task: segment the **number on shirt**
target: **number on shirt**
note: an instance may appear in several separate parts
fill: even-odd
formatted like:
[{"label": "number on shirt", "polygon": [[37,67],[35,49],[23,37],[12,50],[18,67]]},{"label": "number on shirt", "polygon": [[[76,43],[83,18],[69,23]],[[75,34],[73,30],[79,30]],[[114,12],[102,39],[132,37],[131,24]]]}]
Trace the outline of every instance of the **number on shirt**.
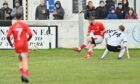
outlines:
[{"label": "number on shirt", "polygon": [[117,38],[121,36],[121,33],[115,32],[114,32],[112,36],[116,35],[117,37]]},{"label": "number on shirt", "polygon": [[14,30],[18,32],[18,40],[20,40],[20,37],[23,30],[22,28],[17,28]]}]

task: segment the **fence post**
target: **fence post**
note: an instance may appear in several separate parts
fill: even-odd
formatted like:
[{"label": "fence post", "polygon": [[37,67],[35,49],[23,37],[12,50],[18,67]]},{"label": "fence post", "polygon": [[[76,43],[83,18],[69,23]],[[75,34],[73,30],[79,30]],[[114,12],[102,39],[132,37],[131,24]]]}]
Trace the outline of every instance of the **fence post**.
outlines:
[{"label": "fence post", "polygon": [[78,0],[78,4],[79,14],[78,13],[79,17],[79,45],[81,45],[84,41],[84,30],[83,25],[84,27],[83,23],[84,25],[83,20],[83,12],[82,14],[83,8],[83,0]]}]

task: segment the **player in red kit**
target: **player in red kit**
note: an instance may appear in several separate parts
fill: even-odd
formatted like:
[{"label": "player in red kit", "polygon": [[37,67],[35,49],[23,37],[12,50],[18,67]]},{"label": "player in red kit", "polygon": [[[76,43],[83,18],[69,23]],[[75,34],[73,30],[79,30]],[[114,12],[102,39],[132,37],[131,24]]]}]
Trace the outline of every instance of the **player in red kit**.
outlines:
[{"label": "player in red kit", "polygon": [[[20,61],[19,66],[21,77],[22,82],[28,83],[29,82],[28,77],[28,61],[29,57],[28,50],[28,41],[31,39],[32,35],[32,34],[28,26],[28,25],[23,22],[19,21],[22,19],[22,15],[20,14],[16,14],[15,17],[17,21],[9,28],[8,32],[7,39],[11,47],[14,47],[16,52],[18,56],[19,61],[19,63]],[[11,42],[10,37],[12,34],[14,38],[14,43]]]},{"label": "player in red kit", "polygon": [[78,48],[74,48],[74,51],[81,52],[81,50],[87,47],[88,45],[89,47],[87,54],[84,58],[91,58],[91,57],[93,53],[93,49],[97,44],[101,44],[103,41],[105,29],[104,25],[100,22],[95,21],[94,17],[90,17],[89,21],[89,25],[87,34],[87,38],[84,43],[85,44],[83,44]]}]

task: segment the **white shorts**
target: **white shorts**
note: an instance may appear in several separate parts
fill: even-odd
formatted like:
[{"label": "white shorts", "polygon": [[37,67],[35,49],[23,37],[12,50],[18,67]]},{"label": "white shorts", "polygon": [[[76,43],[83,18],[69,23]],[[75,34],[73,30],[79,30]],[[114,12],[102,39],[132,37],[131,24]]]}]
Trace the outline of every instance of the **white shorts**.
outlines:
[{"label": "white shorts", "polygon": [[92,38],[90,37],[94,38],[96,44],[101,44],[103,42],[104,38],[103,36],[90,34],[90,36],[88,37]]},{"label": "white shorts", "polygon": [[28,53],[17,53],[17,56],[24,57],[28,57]]}]

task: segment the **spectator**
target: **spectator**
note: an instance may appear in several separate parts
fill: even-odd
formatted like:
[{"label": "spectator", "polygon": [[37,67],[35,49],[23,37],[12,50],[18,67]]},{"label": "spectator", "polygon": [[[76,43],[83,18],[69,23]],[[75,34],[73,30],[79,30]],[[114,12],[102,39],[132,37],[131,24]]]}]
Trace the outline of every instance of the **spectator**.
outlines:
[{"label": "spectator", "polygon": [[0,8],[0,20],[2,20],[2,12]]},{"label": "spectator", "polygon": [[137,14],[135,13],[133,8],[129,8],[129,10],[125,17],[125,19],[138,19]]},{"label": "spectator", "polygon": [[107,16],[106,19],[118,19],[118,17],[116,13],[115,12],[115,8],[112,8],[110,12]]},{"label": "spectator", "polygon": [[61,5],[61,2],[60,1],[56,1],[55,4],[55,9],[53,14],[54,20],[63,20],[64,18],[65,12]]},{"label": "spectator", "polygon": [[11,15],[13,17],[17,14],[21,14],[23,17],[23,8],[24,7],[20,6],[20,2],[17,0],[15,2],[15,8],[13,8]]},{"label": "spectator", "polygon": [[97,19],[104,19],[108,14],[107,10],[105,6],[105,2],[104,1],[100,1],[99,5],[100,3],[100,6],[96,8],[96,13]]},{"label": "spectator", "polygon": [[11,17],[12,9],[8,7],[8,3],[6,1],[3,3],[3,7],[1,9],[1,19],[4,20],[12,20],[12,15]]},{"label": "spectator", "polygon": [[49,19],[49,10],[48,10],[44,0],[40,0],[40,4],[41,5],[37,6],[35,15],[35,19],[38,20],[45,20]]},{"label": "spectator", "polygon": [[106,0],[106,7],[108,11],[109,12],[110,12],[112,7],[115,8],[115,6],[116,0]]},{"label": "spectator", "polygon": [[122,0],[122,4],[124,12],[127,13],[129,9],[129,4],[128,0]]},{"label": "spectator", "polygon": [[116,9],[116,13],[118,17],[118,19],[124,19],[125,18],[124,13],[124,12],[123,8],[122,3],[118,3],[118,7]]},{"label": "spectator", "polygon": [[96,18],[96,10],[94,6],[93,7],[93,2],[91,1],[89,1],[87,6],[86,7],[85,11],[84,16],[85,19],[89,19],[91,16],[95,18]]}]

